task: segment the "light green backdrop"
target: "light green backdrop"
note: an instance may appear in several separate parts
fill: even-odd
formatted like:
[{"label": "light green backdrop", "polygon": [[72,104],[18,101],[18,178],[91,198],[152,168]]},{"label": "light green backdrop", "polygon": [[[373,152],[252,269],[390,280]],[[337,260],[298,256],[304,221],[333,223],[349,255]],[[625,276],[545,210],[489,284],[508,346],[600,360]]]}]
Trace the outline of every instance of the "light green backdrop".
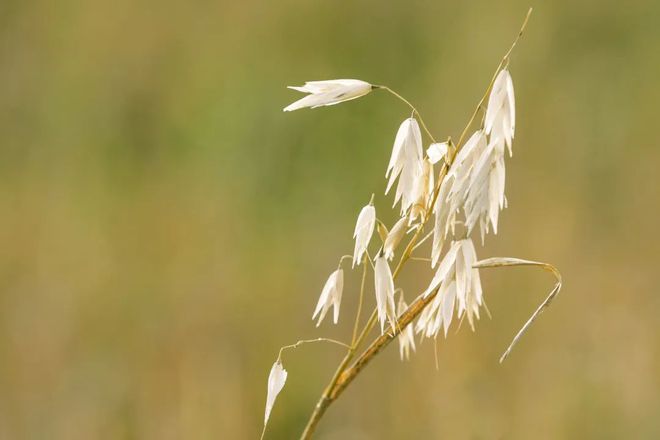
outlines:
[{"label": "light green backdrop", "polygon": [[[299,96],[284,88],[307,80],[352,77],[389,85],[415,102],[438,137],[458,135],[531,4],[521,1],[188,1],[42,1],[3,1],[0,16],[0,439],[253,439],[260,433],[268,370],[280,346],[304,337],[348,335],[358,274],[347,275],[341,326],[315,329],[310,318],[320,289],[339,255],[350,252],[355,215],[375,191],[379,208],[386,206],[384,174],[396,128],[408,113],[404,106],[382,93],[334,107],[283,114],[281,109]],[[466,326],[439,344],[440,371],[435,371],[432,344],[424,342],[411,362],[401,363],[393,346],[380,356],[331,409],[319,428],[319,439],[424,438],[471,439],[660,438],[660,343],[658,267],[660,260],[657,110],[660,99],[660,2],[568,1],[537,2],[527,33],[510,63],[518,102],[517,138],[507,168],[508,207],[500,217],[500,235],[489,237],[479,256],[515,256],[554,262],[564,273],[566,288],[501,367],[496,359],[553,282],[547,274],[530,269],[489,270],[481,276],[493,319],[481,319],[474,334]],[[294,439],[340,357],[336,348],[316,346],[286,354],[289,380],[272,414],[268,438]],[[410,298],[431,274],[421,262],[401,283]]]}]

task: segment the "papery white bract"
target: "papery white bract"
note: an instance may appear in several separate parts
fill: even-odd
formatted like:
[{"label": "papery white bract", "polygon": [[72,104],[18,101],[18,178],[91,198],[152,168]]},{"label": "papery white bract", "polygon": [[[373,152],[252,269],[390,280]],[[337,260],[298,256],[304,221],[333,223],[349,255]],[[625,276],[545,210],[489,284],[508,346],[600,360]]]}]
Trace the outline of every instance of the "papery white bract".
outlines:
[{"label": "papery white bract", "polygon": [[434,189],[434,175],[433,164],[427,159],[422,160],[422,172],[415,182],[414,193],[414,202],[410,210],[409,218],[411,223],[418,218],[422,218],[427,209],[430,202],[430,198]]},{"label": "papery white bract", "polygon": [[448,142],[443,142],[441,143],[434,143],[430,145],[426,152],[429,159],[432,164],[434,164],[444,159],[448,151]]},{"label": "papery white bract", "polygon": [[449,231],[454,231],[457,211],[463,211],[468,235],[472,232],[478,223],[483,241],[491,226],[496,235],[497,230],[499,211],[505,207],[506,201],[504,194],[505,178],[504,150],[505,139],[491,136],[490,142],[484,130],[477,130],[458,153],[442,185],[434,208],[436,219],[434,230],[434,242],[432,254],[432,264],[435,266]]},{"label": "papery white bract", "polygon": [[436,202],[433,209],[435,215],[435,219],[433,233],[432,256],[432,267],[435,267],[440,257],[445,242],[450,229],[453,229],[457,212],[457,208],[453,204],[451,197],[454,180],[454,176],[447,175],[441,184]]},{"label": "papery white bract", "polygon": [[449,171],[447,177],[454,177],[454,182],[452,187],[450,196],[454,210],[460,209],[465,201],[470,185],[470,179],[474,166],[482,156],[488,145],[486,135],[483,130],[477,130],[468,140],[463,147],[459,150]]},{"label": "papery white bract", "polygon": [[385,193],[387,194],[398,177],[398,182],[393,207],[401,200],[401,212],[403,215],[415,201],[415,188],[416,182],[422,172],[422,157],[423,153],[421,132],[417,120],[411,117],[403,121],[398,130],[393,147],[390,160],[385,177],[389,179]]},{"label": "papery white bract", "polygon": [[291,89],[310,94],[284,108],[284,111],[291,111],[307,107],[314,108],[321,106],[328,106],[351,100],[365,95],[372,90],[372,85],[364,81],[353,79],[339,79],[335,80],[315,81],[306,82],[303,87],[288,86]]},{"label": "papery white bract", "polygon": [[505,207],[506,201],[504,192],[505,188],[505,170],[504,155],[505,141],[501,138],[491,138],[491,142],[473,167],[469,181],[469,187],[464,207],[466,220],[465,224],[469,234],[479,222],[482,244],[486,235],[489,231],[489,226],[492,225],[494,234],[497,234],[499,211]]},{"label": "papery white bract", "polygon": [[[410,324],[402,329],[398,337],[400,353],[401,360],[408,360],[410,356],[410,351],[416,351],[416,347],[415,343],[413,326],[414,325]],[[404,300],[403,295],[401,293],[397,306],[397,313],[399,316],[409,307]]]},{"label": "papery white bract", "polygon": [[513,85],[510,74],[507,69],[502,69],[497,76],[490,94],[485,119],[485,131],[493,138],[500,138],[505,141],[509,149],[510,154],[512,154],[511,144],[515,133],[515,99]]},{"label": "papery white bract", "polygon": [[429,295],[450,275],[454,265],[458,251],[461,245],[461,241],[453,241],[449,249],[443,258],[430,284],[423,293],[423,297],[427,297]]},{"label": "papery white bract", "polygon": [[437,295],[433,300],[421,313],[414,329],[423,336],[427,338],[436,337],[442,327],[444,327],[444,333],[446,338],[448,329],[451,323],[456,299],[456,282],[452,280],[440,285]]},{"label": "papery white bract", "polygon": [[359,265],[372,237],[376,220],[376,215],[375,208],[371,203],[363,208],[359,214],[353,236],[355,240],[355,245],[352,266]]},{"label": "papery white bract", "polygon": [[383,252],[387,260],[392,260],[394,256],[394,252],[403,237],[405,236],[408,222],[406,217],[401,217],[395,224],[389,232],[384,242],[383,248]]},{"label": "papery white bract", "polygon": [[477,261],[476,252],[472,241],[470,238],[462,240],[461,253],[463,260],[462,264],[459,263],[457,257],[456,270],[457,288],[458,310],[458,317],[461,318],[464,312],[467,314],[468,322],[474,332],[474,317],[479,318],[479,307],[483,305],[483,294],[480,277],[479,270],[473,267]]},{"label": "papery white bract", "polygon": [[333,309],[333,321],[336,325],[338,319],[343,288],[344,276],[343,269],[339,268],[330,275],[323,288],[313,315],[312,319],[315,319],[320,312],[320,315],[317,323],[317,327],[321,324],[327,312],[332,305]]},{"label": "papery white bract", "polygon": [[393,330],[396,328],[396,314],[394,302],[394,286],[393,277],[389,265],[385,256],[381,254],[376,258],[374,271],[375,287],[375,291],[377,306],[377,313],[381,328],[383,333],[386,322],[389,322]]},{"label": "papery white bract", "polygon": [[437,294],[420,315],[415,327],[416,331],[426,337],[435,337],[442,327],[446,336],[451,324],[455,309],[458,319],[466,312],[468,321],[473,329],[474,317],[479,318],[479,308],[483,303],[481,283],[478,270],[472,267],[477,260],[472,240],[468,238],[458,241],[454,241],[441,262],[429,286],[422,295],[427,296],[437,289]]},{"label": "papery white bract", "polygon": [[279,358],[273,365],[270,372],[268,380],[267,398],[265,410],[264,427],[267,423],[276,398],[284,386],[287,378],[287,372],[283,367]]}]

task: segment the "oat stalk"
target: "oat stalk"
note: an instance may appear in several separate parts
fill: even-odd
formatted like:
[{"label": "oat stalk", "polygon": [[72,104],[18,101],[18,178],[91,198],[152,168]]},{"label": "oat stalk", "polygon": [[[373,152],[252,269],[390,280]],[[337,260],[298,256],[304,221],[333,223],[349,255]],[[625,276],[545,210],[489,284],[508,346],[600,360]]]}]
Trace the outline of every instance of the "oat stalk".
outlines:
[{"label": "oat stalk", "polygon": [[[283,388],[288,374],[281,361],[282,351],[312,342],[329,342],[347,348],[344,356],[313,410],[301,438],[309,440],[328,408],[352,382],[373,358],[395,338],[399,340],[401,359],[406,359],[416,350],[415,333],[434,340],[437,370],[437,337],[442,329],[446,338],[455,315],[459,329],[465,318],[472,330],[482,308],[490,317],[483,295],[479,269],[509,266],[538,266],[553,273],[557,281],[551,292],[517,334],[501,358],[502,362],[529,327],[557,295],[561,287],[561,274],[550,264],[514,258],[494,258],[478,260],[471,233],[479,229],[483,245],[487,233],[497,234],[499,212],[507,206],[505,194],[505,150],[512,154],[516,118],[514,86],[509,69],[509,57],[523,34],[532,10],[530,8],[516,37],[498,65],[484,93],[455,143],[451,139],[438,143],[417,109],[409,100],[385,85],[374,85],[358,79],[341,79],[306,82],[303,86],[289,87],[307,95],[285,107],[284,111],[330,106],[362,97],[376,90],[385,90],[411,109],[411,116],[404,120],[397,131],[385,177],[388,181],[385,194],[396,187],[393,207],[400,203],[400,217],[389,229],[377,216],[373,193],[369,202],[359,213],[353,235],[355,242],[353,255],[344,255],[325,283],[312,317],[320,325],[330,311],[335,325],[338,321],[344,285],[343,260],[351,259],[351,269],[363,264],[358,302],[350,344],[330,338],[317,338],[282,347],[269,375],[264,422],[264,431],[276,398]],[[410,260],[428,262],[436,271],[428,287],[408,305],[402,288],[394,283]],[[373,272],[376,307],[360,328],[369,266]],[[425,241],[433,236],[430,258],[413,254]],[[380,334],[357,356],[376,324],[380,324]],[[411,235],[392,272],[390,264],[396,254],[396,248]],[[374,255],[368,250],[375,230],[382,244]],[[479,128],[468,138],[468,133],[483,112]],[[431,143],[424,153],[422,129]],[[435,219],[431,232],[424,231],[432,215]],[[434,164],[441,166],[438,175],[434,173]],[[393,300],[398,293],[398,306]]]},{"label": "oat stalk", "polygon": [[[377,337],[351,365],[357,351],[377,322],[377,312],[374,310],[357,338],[353,337],[353,342],[324,390],[313,411],[302,434],[301,439],[310,439],[315,431],[318,424],[328,408],[350,384],[371,360],[421,314],[424,309],[433,301],[438,293],[439,288],[435,288],[430,294],[418,296],[403,313],[399,315],[394,326]],[[530,8],[516,37],[498,65],[488,86],[455,145],[449,140],[449,149],[437,178],[437,182],[433,190],[432,201],[423,212],[422,219],[404,251],[392,275],[393,279],[397,278],[407,261],[411,260],[412,252],[431,235],[419,239],[432,213],[432,208],[436,202],[443,182],[458,152],[464,144],[467,133],[475,121],[480,111],[484,110],[484,104],[490,95],[499,73],[508,63],[510,55],[522,36],[532,11]],[[552,272],[558,277],[558,285],[516,336],[500,361],[504,359],[521,336],[557,293],[561,285],[560,277],[556,269]],[[435,140],[415,107],[406,99],[386,86],[373,86],[377,89],[384,89],[406,103],[419,118],[425,131],[434,143]],[[529,264],[544,265],[544,263],[528,262],[523,263],[521,259],[515,264]],[[480,267],[489,267],[482,259]],[[498,266],[514,265],[502,263]],[[546,269],[553,266],[545,265]]]}]

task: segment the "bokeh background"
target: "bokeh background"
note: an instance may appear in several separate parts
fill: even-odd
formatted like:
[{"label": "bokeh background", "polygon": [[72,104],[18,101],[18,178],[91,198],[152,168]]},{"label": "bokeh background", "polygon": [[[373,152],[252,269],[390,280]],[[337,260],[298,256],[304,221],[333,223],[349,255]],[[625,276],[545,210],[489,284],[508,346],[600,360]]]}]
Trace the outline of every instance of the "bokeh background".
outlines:
[{"label": "bokeh background", "polygon": [[[497,357],[553,284],[549,274],[529,268],[490,270],[481,275],[493,319],[481,319],[474,334],[466,326],[438,344],[439,370],[435,369],[432,343],[423,343],[411,362],[400,362],[394,345],[378,357],[330,410],[318,429],[318,439],[450,438],[455,439],[648,439],[660,437],[660,298],[657,277],[660,260],[658,110],[660,99],[660,1],[402,1],[89,1],[6,0],[0,8],[0,439],[253,439],[261,432],[267,375],[279,347],[302,338],[350,336],[359,273],[347,273],[340,325],[315,328],[310,318],[319,293],[338,256],[352,251],[351,235],[357,213],[374,191],[380,218],[394,220],[383,193],[385,169],[396,129],[409,111],[383,92],[335,107],[284,114],[280,109],[300,96],[284,87],[315,79],[352,77],[389,85],[417,104],[437,138],[457,137],[530,6],[536,7],[526,34],[511,62],[518,104],[517,138],[507,169],[508,208],[502,214],[500,235],[489,237],[479,256],[514,256],[553,262],[564,272],[565,289],[501,367]],[[266,439],[295,439],[342,354],[336,347],[320,344],[285,353],[289,380],[275,407]],[[400,284],[410,299],[432,275],[425,263],[414,263]]]}]

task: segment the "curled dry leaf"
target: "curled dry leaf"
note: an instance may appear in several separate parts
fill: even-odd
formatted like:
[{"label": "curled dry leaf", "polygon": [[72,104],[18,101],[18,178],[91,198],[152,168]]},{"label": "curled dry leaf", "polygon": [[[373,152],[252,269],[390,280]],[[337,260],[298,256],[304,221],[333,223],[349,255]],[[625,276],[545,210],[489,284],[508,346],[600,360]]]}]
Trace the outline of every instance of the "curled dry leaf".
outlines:
[{"label": "curled dry leaf", "polygon": [[556,279],[556,284],[545,299],[534,312],[532,315],[515,336],[507,349],[500,358],[499,362],[502,363],[508,356],[515,345],[531,325],[538,317],[550,304],[559,292],[562,286],[562,279],[561,274],[556,267],[550,264],[541,262],[508,257],[496,257],[477,261],[472,268],[488,268],[512,266],[535,266],[540,267],[552,273]]}]

